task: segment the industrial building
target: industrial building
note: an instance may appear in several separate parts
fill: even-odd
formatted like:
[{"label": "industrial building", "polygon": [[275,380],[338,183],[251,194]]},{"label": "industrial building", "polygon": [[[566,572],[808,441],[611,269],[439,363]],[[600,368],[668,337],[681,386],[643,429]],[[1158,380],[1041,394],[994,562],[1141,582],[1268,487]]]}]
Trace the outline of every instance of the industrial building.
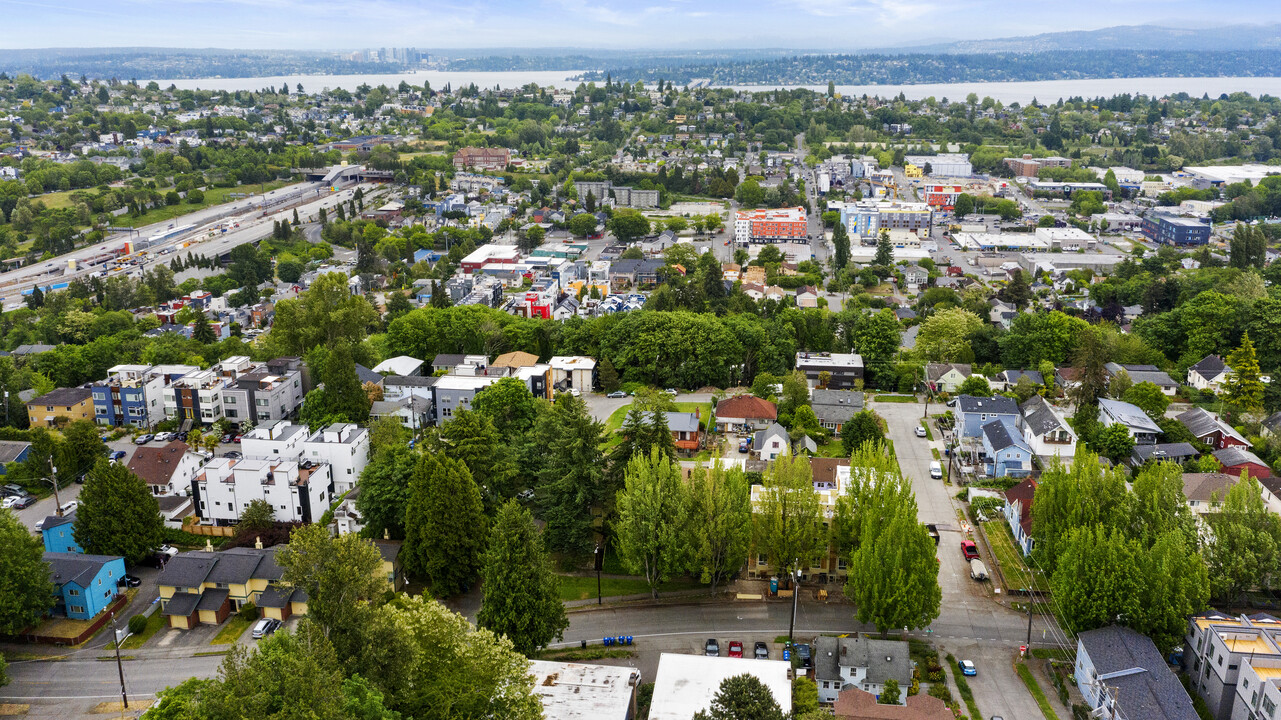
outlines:
[{"label": "industrial building", "polygon": [[1209,224],[1199,219],[1153,213],[1143,218],[1141,229],[1143,235],[1153,242],[1169,245],[1204,245],[1208,243],[1211,229]]},{"label": "industrial building", "polygon": [[959,153],[932,155],[911,155],[905,156],[905,162],[924,169],[929,164],[929,171],[925,175],[945,177],[968,177],[973,174],[972,165],[967,155]]}]

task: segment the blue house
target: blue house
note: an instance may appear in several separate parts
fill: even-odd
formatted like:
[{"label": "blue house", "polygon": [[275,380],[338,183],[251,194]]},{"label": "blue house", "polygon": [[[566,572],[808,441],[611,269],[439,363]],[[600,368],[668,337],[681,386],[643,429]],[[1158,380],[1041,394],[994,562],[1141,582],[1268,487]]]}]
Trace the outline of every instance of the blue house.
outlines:
[{"label": "blue house", "polygon": [[979,438],[982,434],[982,427],[993,420],[1007,420],[1015,427],[1021,415],[1016,400],[1006,397],[978,397],[966,395],[959,395],[955,402],[956,427],[960,438]]},{"label": "blue house", "polygon": [[105,609],[117,595],[120,580],[125,577],[125,565],[122,557],[46,552],[42,558],[50,565],[50,575],[55,588],[56,599],[54,613],[74,619],[92,619]]},{"label": "blue house", "polygon": [[982,443],[985,469],[990,477],[1025,477],[1031,473],[1033,452],[1012,421],[1005,419],[997,419],[982,425]]},{"label": "blue house", "polygon": [[420,249],[414,252],[413,259],[415,264],[416,263],[424,260],[430,263],[434,263],[441,259],[444,255],[444,254],[433,249]]},{"label": "blue house", "polygon": [[23,462],[28,458],[31,446],[30,442],[20,441],[0,441],[0,475],[7,474],[6,467],[8,463]]},{"label": "blue house", "polygon": [[76,513],[73,511],[63,516],[48,516],[41,525],[44,547],[46,552],[64,554],[75,553],[80,554],[85,552],[74,538],[73,530]]}]

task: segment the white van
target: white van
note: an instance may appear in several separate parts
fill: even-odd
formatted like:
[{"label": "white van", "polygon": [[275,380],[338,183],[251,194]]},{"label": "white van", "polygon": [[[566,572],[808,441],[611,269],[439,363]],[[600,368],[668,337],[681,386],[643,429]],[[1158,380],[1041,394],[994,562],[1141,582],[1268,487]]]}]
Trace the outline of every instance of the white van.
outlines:
[{"label": "white van", "polygon": [[982,560],[976,558],[977,559],[970,560],[970,574],[972,579],[979,581],[988,580],[988,572],[986,567]]},{"label": "white van", "polygon": [[943,475],[942,467],[940,461],[931,461],[929,468],[930,477],[934,479],[941,479]]},{"label": "white van", "polygon": [[78,501],[72,500],[62,504],[59,508],[63,516],[66,516],[77,510],[78,506]]}]

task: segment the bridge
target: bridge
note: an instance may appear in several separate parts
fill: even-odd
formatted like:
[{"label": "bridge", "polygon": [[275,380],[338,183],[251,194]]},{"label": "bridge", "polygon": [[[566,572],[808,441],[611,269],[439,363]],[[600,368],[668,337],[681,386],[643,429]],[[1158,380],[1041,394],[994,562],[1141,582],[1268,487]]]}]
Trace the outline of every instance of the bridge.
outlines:
[{"label": "bridge", "polygon": [[320,182],[326,185],[331,186],[347,182],[390,182],[395,174],[391,171],[381,171],[367,169],[360,165],[336,165],[328,168],[298,168],[294,171],[302,175],[307,181]]}]

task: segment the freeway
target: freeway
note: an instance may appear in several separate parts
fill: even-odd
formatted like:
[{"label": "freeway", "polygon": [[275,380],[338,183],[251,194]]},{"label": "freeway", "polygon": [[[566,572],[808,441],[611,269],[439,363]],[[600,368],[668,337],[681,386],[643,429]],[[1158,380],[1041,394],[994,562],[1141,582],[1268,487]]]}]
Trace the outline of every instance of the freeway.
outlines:
[{"label": "freeway", "polygon": [[[181,248],[205,255],[221,254],[240,244],[257,241],[271,233],[271,222],[291,216],[295,207],[303,217],[317,212],[320,207],[328,208],[351,199],[355,186],[334,193],[319,183],[300,183],[232,203],[203,209],[165,222],[147,226],[55,258],[0,274],[0,299],[6,312],[20,306],[23,292],[35,286],[53,286],[104,272],[104,258],[109,255],[124,255],[118,252],[131,237],[136,242],[167,232],[176,233],[146,248],[135,248],[130,258],[138,261],[117,271],[136,276],[163,255]],[[76,260],[77,268],[70,271],[69,263]],[[183,226],[190,226],[190,230],[182,231]]]}]

